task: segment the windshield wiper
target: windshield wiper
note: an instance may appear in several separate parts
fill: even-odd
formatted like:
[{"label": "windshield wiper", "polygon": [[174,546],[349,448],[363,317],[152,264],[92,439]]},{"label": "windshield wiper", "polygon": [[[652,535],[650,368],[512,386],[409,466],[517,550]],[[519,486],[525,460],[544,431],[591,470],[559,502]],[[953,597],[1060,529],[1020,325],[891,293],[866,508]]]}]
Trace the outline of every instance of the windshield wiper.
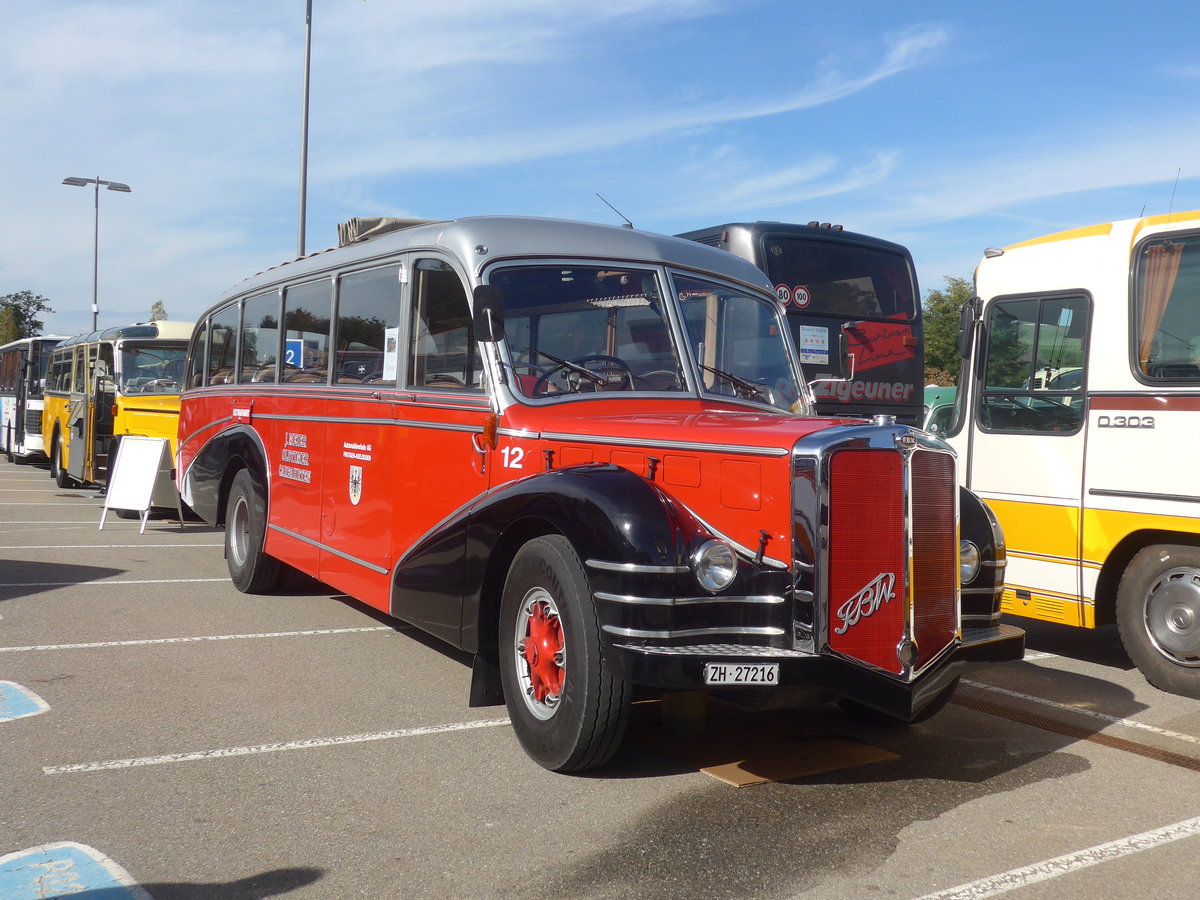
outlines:
[{"label": "windshield wiper", "polygon": [[697,363],[700,368],[726,379],[737,387],[743,389],[737,394],[744,399],[753,399],[758,398],[768,403],[773,403],[772,398],[764,386],[740,377],[732,373],[703,364]]}]

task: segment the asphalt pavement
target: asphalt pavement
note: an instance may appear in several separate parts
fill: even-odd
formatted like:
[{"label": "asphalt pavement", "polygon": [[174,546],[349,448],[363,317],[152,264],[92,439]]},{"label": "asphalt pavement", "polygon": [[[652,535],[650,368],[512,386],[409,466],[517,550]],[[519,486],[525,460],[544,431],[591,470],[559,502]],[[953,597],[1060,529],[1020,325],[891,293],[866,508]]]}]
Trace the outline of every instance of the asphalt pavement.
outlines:
[{"label": "asphalt pavement", "polygon": [[163,512],[141,524],[109,516],[99,530],[102,499],[95,489],[59,489],[41,467],[0,462],[0,897],[9,900],[101,889],[158,900],[209,898],[759,898],[985,898],[1195,897],[1200,865],[1200,703],[1150,688],[1128,661],[1112,628],[1091,632],[1013,620],[1030,629],[1028,659],[973,674],[942,714],[911,728],[869,727],[831,705],[754,716],[711,702],[706,722],[662,721],[662,704],[645,703],[613,764],[582,776],[540,770],[518,747],[502,708],[468,708],[468,658],[315,582],[278,596],[243,596],[228,581],[219,530]]}]

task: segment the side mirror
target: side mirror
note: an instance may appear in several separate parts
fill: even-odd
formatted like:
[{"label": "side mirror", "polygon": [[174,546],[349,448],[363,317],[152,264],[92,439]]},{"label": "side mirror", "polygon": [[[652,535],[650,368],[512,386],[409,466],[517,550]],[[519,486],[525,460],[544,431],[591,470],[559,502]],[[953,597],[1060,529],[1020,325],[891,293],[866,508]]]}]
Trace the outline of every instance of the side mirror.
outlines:
[{"label": "side mirror", "polygon": [[958,355],[962,358],[966,358],[970,352],[973,338],[976,319],[978,298],[974,296],[960,307],[957,347]]},{"label": "side mirror", "polygon": [[475,337],[478,342],[496,342],[504,339],[504,301],[502,288],[495,285],[479,285],[473,291],[473,321]]},{"label": "side mirror", "polygon": [[855,322],[846,322],[839,328],[837,346],[836,377],[843,380],[853,380],[855,372],[855,358],[849,349],[849,331],[861,323]]}]

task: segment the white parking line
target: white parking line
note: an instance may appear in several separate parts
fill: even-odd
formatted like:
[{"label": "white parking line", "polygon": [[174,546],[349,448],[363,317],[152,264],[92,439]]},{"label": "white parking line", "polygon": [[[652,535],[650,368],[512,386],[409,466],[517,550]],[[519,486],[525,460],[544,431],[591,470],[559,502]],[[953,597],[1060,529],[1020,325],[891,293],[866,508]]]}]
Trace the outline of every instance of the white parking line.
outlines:
[{"label": "white parking line", "polygon": [[1110,715],[1099,711],[1023,693],[995,686],[964,679],[962,684],[1049,707],[1083,715],[1109,723],[1140,730],[1194,744],[1200,744],[1200,737],[1172,731],[1137,721]]},{"label": "white parking line", "polygon": [[381,625],[376,626],[265,633],[252,633],[147,639],[136,639],[116,641],[0,647],[0,653],[66,650],[87,649],[197,642],[224,641],[234,640],[356,633],[382,631],[395,631],[391,626]]},{"label": "white parking line", "polygon": [[222,547],[223,543],[152,544],[146,543],[136,543],[134,544],[115,544],[103,545],[89,544],[67,545],[0,545],[0,550],[21,550],[44,549],[67,550],[81,549],[156,548],[173,548]]},{"label": "white parking line", "polygon": [[1047,880],[1131,854],[1148,850],[1160,845],[1200,834],[1200,817],[1198,817],[1064,855],[917,898],[917,900],[982,900],[1019,888]]},{"label": "white parking line", "polygon": [[323,738],[239,747],[221,748],[195,752],[55,766],[42,767],[45,775],[52,775],[77,772],[90,772],[182,762],[199,761],[257,754],[344,745],[364,742],[421,736],[508,725],[510,720],[506,718],[410,728],[329,738]]},{"label": "white parking line", "polygon": [[[167,579],[145,580],[103,580],[82,582],[91,587],[113,585],[156,584],[168,584],[228,582],[230,578]],[[61,582],[0,583],[0,589],[8,588],[46,587],[76,585],[82,584],[78,579],[73,581]]]}]

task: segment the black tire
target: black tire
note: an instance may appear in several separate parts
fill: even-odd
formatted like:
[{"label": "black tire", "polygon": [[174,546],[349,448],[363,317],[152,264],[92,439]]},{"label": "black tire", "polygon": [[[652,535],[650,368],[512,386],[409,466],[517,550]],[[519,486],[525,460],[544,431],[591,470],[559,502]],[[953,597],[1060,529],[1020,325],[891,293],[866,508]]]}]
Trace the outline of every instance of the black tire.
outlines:
[{"label": "black tire", "polygon": [[[516,737],[530,757],[545,768],[559,773],[598,767],[613,757],[623,737],[629,715],[631,691],[629,683],[609,672],[600,654],[600,631],[585,572],[569,542],[559,535],[550,535],[531,540],[517,553],[506,579],[501,607],[500,636],[501,674],[506,702]],[[527,648],[526,641],[531,632],[541,634],[541,643]],[[529,660],[524,651],[537,658]]]},{"label": "black tire", "polygon": [[897,728],[906,727],[926,721],[941,711],[951,699],[959,684],[960,679],[956,678],[910,720],[903,719],[892,716],[848,698],[839,698],[837,702],[840,708],[849,715],[865,723],[877,726]]},{"label": "black tire", "polygon": [[50,474],[59,488],[68,488],[74,486],[74,480],[62,465],[61,446],[61,440],[57,435],[53,441],[50,459]]},{"label": "black tire", "polygon": [[1169,693],[1200,699],[1200,548],[1182,545],[1154,545],[1140,550],[1127,567],[1119,584],[1116,603],[1116,615],[1120,636],[1128,655],[1150,684]]},{"label": "black tire", "polygon": [[32,461],[32,457],[28,455],[24,456],[12,454],[10,457],[10,461],[17,465],[27,465]]},{"label": "black tire", "polygon": [[267,593],[273,591],[280,582],[281,562],[263,552],[266,527],[266,502],[265,491],[248,469],[241,469],[233,480],[227,500],[225,522],[225,555],[229,572],[235,588],[245,593]]}]

